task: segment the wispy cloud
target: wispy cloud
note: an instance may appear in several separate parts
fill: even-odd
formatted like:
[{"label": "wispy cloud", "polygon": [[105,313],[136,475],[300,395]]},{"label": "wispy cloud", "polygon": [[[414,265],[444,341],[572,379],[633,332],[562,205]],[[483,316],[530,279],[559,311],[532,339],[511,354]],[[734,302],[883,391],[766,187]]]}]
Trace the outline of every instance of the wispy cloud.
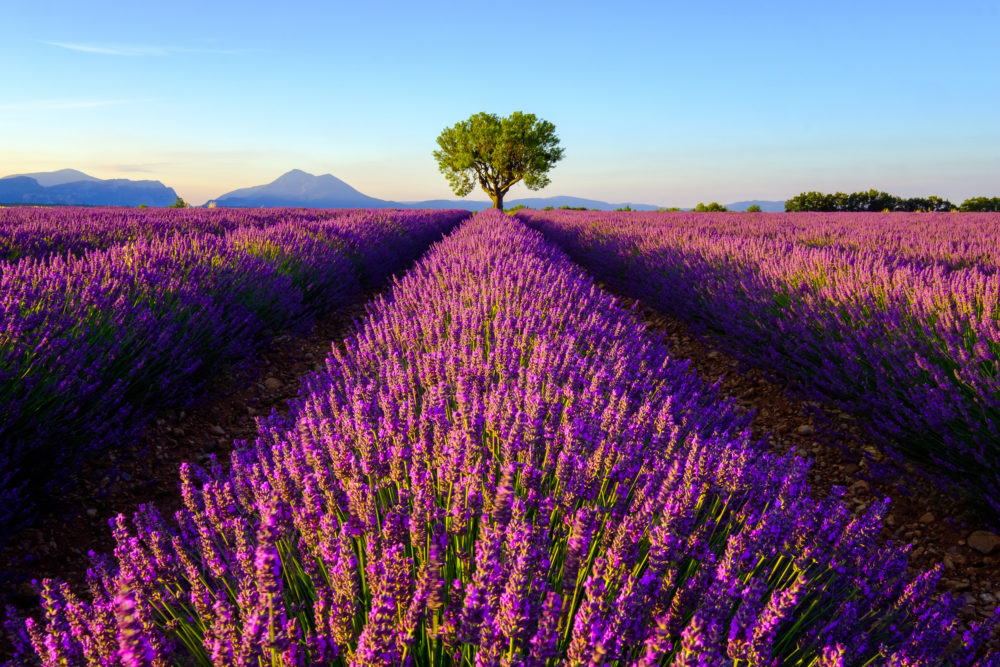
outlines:
[{"label": "wispy cloud", "polygon": [[45,44],[69,50],[106,55],[119,56],[168,56],[169,50],[162,47],[145,45],[100,44],[84,43],[52,42],[46,40]]},{"label": "wispy cloud", "polygon": [[62,42],[43,41],[44,44],[74,51],[104,55],[133,57],[152,56],[167,56],[173,54],[192,53],[234,55],[245,53],[245,50],[240,50],[205,48],[168,47],[152,45]]},{"label": "wispy cloud", "polygon": [[9,103],[0,103],[0,112],[26,112],[50,111],[82,109],[111,106],[126,103],[122,100],[95,100],[73,99],[48,99],[46,100],[27,100]]}]

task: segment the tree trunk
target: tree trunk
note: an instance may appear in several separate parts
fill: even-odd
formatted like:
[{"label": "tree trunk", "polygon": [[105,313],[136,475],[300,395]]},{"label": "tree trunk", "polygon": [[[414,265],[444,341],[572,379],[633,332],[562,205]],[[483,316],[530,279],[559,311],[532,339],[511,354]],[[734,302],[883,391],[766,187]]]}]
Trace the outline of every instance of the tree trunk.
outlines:
[{"label": "tree trunk", "polygon": [[504,194],[498,192],[496,193],[491,193],[491,199],[493,200],[494,208],[503,211],[503,202]]}]

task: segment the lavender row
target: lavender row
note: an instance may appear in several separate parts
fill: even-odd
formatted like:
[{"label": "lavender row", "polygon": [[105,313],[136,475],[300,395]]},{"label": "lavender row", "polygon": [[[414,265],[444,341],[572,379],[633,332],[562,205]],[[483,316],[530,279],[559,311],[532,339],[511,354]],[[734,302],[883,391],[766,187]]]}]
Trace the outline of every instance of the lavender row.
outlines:
[{"label": "lavender row", "polygon": [[[656,228],[669,225],[672,234],[694,238],[736,237],[766,240],[773,243],[779,252],[788,252],[800,248],[828,248],[845,253],[861,251],[878,256],[882,261],[894,265],[938,266],[947,271],[973,267],[984,273],[993,274],[1000,268],[1000,213],[925,212],[913,214],[885,213],[694,213],[632,212],[629,218],[634,224]],[[580,217],[590,222],[610,219],[607,213],[583,213]]]},{"label": "lavender row", "polygon": [[70,254],[78,256],[86,251],[106,249],[115,245],[166,237],[178,233],[197,233],[219,235],[241,228],[261,228],[284,222],[300,225],[321,224],[329,220],[371,215],[367,212],[348,209],[315,210],[307,209],[140,209],[120,207],[101,207],[95,208],[63,207],[45,208],[21,206],[17,207],[0,207],[0,261],[13,261],[27,257],[40,258],[50,254]]},{"label": "lavender row", "polygon": [[261,420],[255,447],[236,454],[230,472],[182,466],[183,510],[169,523],[152,508],[115,522],[115,559],[95,562],[86,600],[51,580],[44,585],[45,620],[6,624],[21,643],[20,664],[157,665],[394,665],[398,664],[533,665],[997,665],[996,656],[975,661],[974,653],[1000,616],[963,634],[956,623],[957,601],[932,595],[940,571],[908,576],[906,549],[876,543],[884,502],[855,517],[836,496],[814,501],[806,480],[808,463],[796,456],[777,457],[748,436],[748,416],[702,383],[633,317],[540,235],[495,211],[487,211],[445,239],[394,288],[391,300],[375,301],[364,327],[326,360],[326,372],[310,377],[288,419]]},{"label": "lavender row", "polygon": [[78,462],[98,450],[127,446],[154,410],[188,405],[199,396],[204,381],[229,364],[249,362],[256,347],[275,333],[304,326],[314,313],[339,308],[359,300],[364,289],[398,269],[469,214],[457,211],[412,213],[359,212],[302,223],[283,222],[266,227],[240,227],[220,235],[192,232],[136,241],[76,257],[71,255],[0,263],[0,531],[0,538],[31,518],[32,501],[56,492],[72,481]]},{"label": "lavender row", "polygon": [[[877,436],[908,456],[953,479],[997,522],[1000,502],[1000,274],[892,259],[882,252],[796,245],[745,232],[755,221],[748,217],[728,233],[700,234],[687,230],[685,216],[642,216],[523,212],[521,218],[563,246],[578,261],[634,296],[725,337],[738,356],[793,380],[807,394],[836,401],[843,409],[862,416]],[[923,220],[923,214],[898,214],[897,228],[910,219]]]}]

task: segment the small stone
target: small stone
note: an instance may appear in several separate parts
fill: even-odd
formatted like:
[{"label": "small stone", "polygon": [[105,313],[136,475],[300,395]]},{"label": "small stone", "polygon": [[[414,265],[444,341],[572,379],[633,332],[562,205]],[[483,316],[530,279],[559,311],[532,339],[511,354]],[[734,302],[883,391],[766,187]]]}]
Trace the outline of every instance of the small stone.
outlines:
[{"label": "small stone", "polygon": [[867,481],[860,480],[853,483],[849,488],[850,492],[854,494],[862,493],[868,491],[870,487]]},{"label": "small stone", "polygon": [[86,512],[87,516],[92,518],[96,517],[98,513],[96,509],[92,508],[90,508],[86,510]]},{"label": "small stone", "polygon": [[714,350],[711,350],[707,355],[708,358],[714,359],[719,357],[720,355],[718,351]]},{"label": "small stone", "polygon": [[227,433],[226,432],[221,426],[217,425],[212,425],[210,429],[212,432],[218,435],[224,435]]},{"label": "small stone", "polygon": [[929,524],[934,522],[935,518],[933,514],[929,512],[925,512],[919,519],[919,522],[923,524]]},{"label": "small stone", "polygon": [[274,377],[267,377],[264,382],[265,387],[270,390],[276,390],[282,388],[283,384],[280,380]]},{"label": "small stone", "polygon": [[874,447],[866,446],[864,450],[872,459],[876,461],[881,461],[882,455],[880,451]]},{"label": "small stone", "polygon": [[127,472],[123,472],[121,476],[121,477],[125,482],[129,482],[132,480],[132,476]]},{"label": "small stone", "polygon": [[805,424],[798,427],[795,431],[800,435],[807,436],[811,435],[815,433],[815,429],[811,425]]},{"label": "small stone", "polygon": [[851,475],[858,471],[859,467],[858,465],[851,463],[845,465],[843,469],[846,474]]},{"label": "small stone", "polygon": [[984,530],[976,530],[967,537],[967,542],[970,547],[985,555],[989,555],[1000,546],[1000,536]]}]

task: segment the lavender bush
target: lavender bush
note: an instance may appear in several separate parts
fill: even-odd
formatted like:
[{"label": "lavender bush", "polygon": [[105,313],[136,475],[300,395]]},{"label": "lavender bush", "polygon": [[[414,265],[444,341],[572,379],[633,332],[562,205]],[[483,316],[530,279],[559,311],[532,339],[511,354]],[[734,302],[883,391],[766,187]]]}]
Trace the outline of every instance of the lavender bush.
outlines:
[{"label": "lavender bush", "polygon": [[955,600],[933,595],[939,571],[908,576],[905,548],[876,543],[884,503],[856,517],[835,497],[813,499],[806,478],[808,462],[794,455],[777,457],[747,435],[748,417],[669,355],[661,343],[543,237],[498,212],[488,210],[448,237],[394,287],[391,298],[374,302],[364,326],[307,381],[289,417],[261,420],[255,446],[236,453],[230,472],[185,465],[181,472],[185,508],[170,523],[152,508],[113,523],[118,545],[113,560],[95,561],[86,598],[57,582],[44,582],[44,619],[7,626],[22,641],[17,664],[162,665],[446,664],[479,665],[997,665],[996,658],[973,656],[998,617],[965,633],[958,631]]},{"label": "lavender bush", "polygon": [[[249,359],[256,347],[275,333],[303,326],[315,312],[339,308],[360,298],[362,290],[392,273],[469,214],[458,211],[357,212],[317,213],[310,221],[283,222],[288,212],[278,210],[268,213],[278,221],[270,226],[238,227],[222,232],[154,233],[107,248],[0,263],[0,540],[31,517],[32,501],[69,483],[81,459],[96,451],[131,441],[155,409],[186,406],[199,396],[203,382],[226,365]],[[104,210],[82,212],[85,219],[103,221]],[[43,211],[45,220],[69,214],[60,209],[59,216]]]},{"label": "lavender bush", "polygon": [[0,261],[11,261],[27,257],[43,257],[50,254],[72,254],[77,256],[88,250],[99,250],[141,239],[151,240],[179,233],[188,234],[193,232],[218,235],[241,228],[256,228],[269,227],[281,222],[299,224],[323,225],[326,221],[356,218],[391,218],[399,213],[395,211],[380,212],[345,209],[316,210],[312,209],[233,209],[229,208],[139,209],[120,207],[57,207],[45,208],[23,206],[19,207],[0,207]]},{"label": "lavender bush", "polygon": [[881,442],[893,443],[897,451],[954,480],[996,526],[1000,520],[1000,279],[997,271],[1000,216],[993,214],[802,214],[707,216],[687,215],[553,212],[519,212],[521,219],[540,230],[601,277],[654,306],[724,337],[742,359],[794,381],[806,394],[836,402],[842,409],[861,416]]}]

